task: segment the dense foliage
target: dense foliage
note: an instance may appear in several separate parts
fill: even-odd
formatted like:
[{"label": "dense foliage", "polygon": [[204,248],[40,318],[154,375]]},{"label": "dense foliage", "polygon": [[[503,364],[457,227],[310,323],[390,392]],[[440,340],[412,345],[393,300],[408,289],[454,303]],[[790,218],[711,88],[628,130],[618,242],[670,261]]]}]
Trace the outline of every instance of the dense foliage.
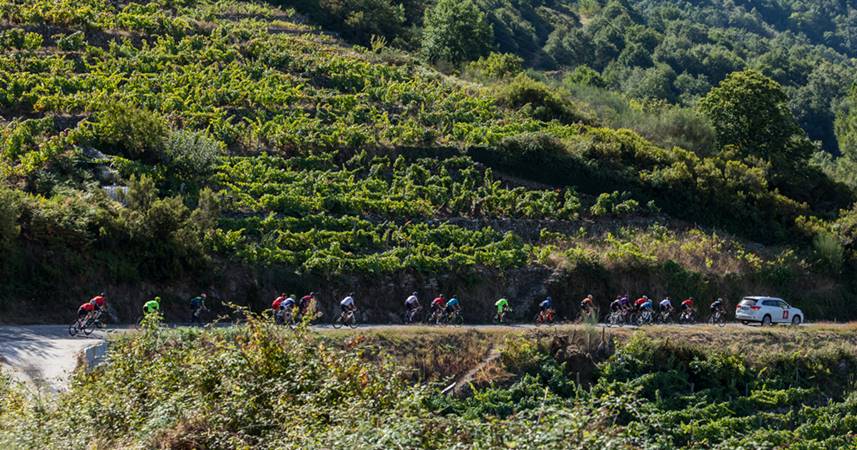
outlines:
[{"label": "dense foliage", "polygon": [[[778,352],[751,361],[734,352],[635,336],[607,359],[596,363],[574,345],[565,348],[561,338],[510,337],[500,345],[499,371],[505,374],[501,385],[484,384],[465,397],[442,396],[434,386],[416,385],[406,381],[407,366],[402,366],[383,348],[372,348],[363,336],[320,338],[305,331],[285,332],[252,318],[248,326],[235,329],[167,331],[154,328],[113,341],[108,365],[76,375],[70,390],[48,404],[24,393],[6,378],[0,376],[0,444],[5,448],[354,448],[500,448],[549,449],[627,447],[692,448],[846,448],[854,445],[857,434],[857,405],[849,372],[857,365],[854,353],[835,346]],[[779,336],[757,337],[756,345],[775,346]],[[801,340],[794,331],[785,338]]]}]

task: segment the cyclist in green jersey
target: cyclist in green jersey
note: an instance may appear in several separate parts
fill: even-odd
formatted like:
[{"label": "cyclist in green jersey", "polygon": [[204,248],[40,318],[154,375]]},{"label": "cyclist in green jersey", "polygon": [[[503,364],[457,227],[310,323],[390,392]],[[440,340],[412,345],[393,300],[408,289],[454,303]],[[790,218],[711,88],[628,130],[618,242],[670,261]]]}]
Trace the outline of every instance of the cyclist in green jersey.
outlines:
[{"label": "cyclist in green jersey", "polygon": [[501,298],[494,304],[497,308],[497,313],[498,317],[503,314],[508,307],[509,303],[507,299],[503,298]]},{"label": "cyclist in green jersey", "polygon": [[160,312],[160,304],[161,298],[157,295],[154,299],[147,301],[143,306],[144,313],[148,315],[153,312]]}]

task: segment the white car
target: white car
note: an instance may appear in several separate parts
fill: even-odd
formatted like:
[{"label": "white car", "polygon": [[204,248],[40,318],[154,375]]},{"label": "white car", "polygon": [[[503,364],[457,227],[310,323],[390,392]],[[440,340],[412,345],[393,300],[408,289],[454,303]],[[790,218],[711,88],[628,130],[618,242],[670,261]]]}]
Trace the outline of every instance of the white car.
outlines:
[{"label": "white car", "polygon": [[797,325],[803,322],[805,317],[802,311],[798,308],[791,306],[782,299],[774,297],[753,296],[751,297],[744,297],[736,307],[735,318],[745,324],[752,322],[757,322],[762,324],[763,326],[778,323],[789,323]]}]

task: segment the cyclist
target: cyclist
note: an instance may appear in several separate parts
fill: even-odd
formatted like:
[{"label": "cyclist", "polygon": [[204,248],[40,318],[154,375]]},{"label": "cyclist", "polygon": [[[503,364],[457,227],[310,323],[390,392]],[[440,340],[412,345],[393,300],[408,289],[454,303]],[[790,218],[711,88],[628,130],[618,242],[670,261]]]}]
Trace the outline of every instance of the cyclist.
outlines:
[{"label": "cyclist", "polygon": [[543,322],[552,321],[553,307],[553,303],[552,298],[548,295],[539,305],[539,314],[537,318]]},{"label": "cyclist", "polygon": [[650,301],[646,295],[643,295],[643,296],[637,299],[634,303],[634,307],[635,307],[637,311],[641,311],[643,306],[646,302],[650,302]]},{"label": "cyclist", "polygon": [[287,297],[285,293],[282,293],[272,301],[272,309],[274,313],[274,314],[278,314],[281,309],[282,305],[282,303],[286,300],[286,296]]},{"label": "cyclist", "polygon": [[671,302],[670,296],[666,296],[659,304],[659,308],[660,312],[665,313],[663,312],[671,313],[673,310],[673,306]]},{"label": "cyclist", "polygon": [[461,308],[460,303],[456,296],[454,294],[446,303],[444,309],[446,316],[450,317],[452,313],[456,312],[460,312]]},{"label": "cyclist", "polygon": [[647,311],[652,312],[653,310],[653,302],[648,297],[644,296],[645,301],[640,307],[641,311]]},{"label": "cyclist", "polygon": [[204,292],[199,295],[195,297],[190,300],[190,305],[192,312],[191,320],[190,321],[191,325],[196,324],[202,325],[201,313],[206,309],[205,300],[208,296]]},{"label": "cyclist", "polygon": [[160,312],[160,305],[161,299],[159,296],[155,296],[152,300],[147,301],[143,306],[144,313],[147,315],[156,312]]},{"label": "cyclist", "polygon": [[503,315],[509,308],[509,303],[507,299],[503,298],[502,298],[495,302],[495,306],[497,307],[497,317],[498,319],[503,316]]},{"label": "cyclist", "polygon": [[421,307],[417,294],[418,294],[415,290],[410,296],[405,299],[404,305],[406,310],[405,313],[405,322],[408,323],[414,321],[415,316]]},{"label": "cyclist", "polygon": [[682,317],[695,318],[694,301],[693,297],[690,297],[686,299],[681,303],[682,311]]},{"label": "cyclist", "polygon": [[539,309],[540,313],[544,313],[546,312],[553,307],[552,298],[548,295],[539,305]]},{"label": "cyclist", "polygon": [[85,322],[89,315],[95,313],[96,308],[95,303],[89,301],[84,303],[79,307],[78,312],[79,321],[80,320]]},{"label": "cyclist", "polygon": [[295,294],[290,295],[284,299],[280,306],[281,310],[287,311],[291,311],[295,306],[296,305]]},{"label": "cyclist", "polygon": [[592,294],[588,294],[580,303],[580,306],[583,313],[587,315],[593,312],[595,307],[594,302],[593,303],[594,298]]},{"label": "cyclist", "polygon": [[347,313],[355,311],[356,309],[355,301],[353,297],[354,293],[350,293],[340,302],[342,317],[345,317]]},{"label": "cyclist", "polygon": [[299,315],[302,317],[307,313],[310,307],[313,303],[317,301],[317,293],[313,291],[306,295],[302,297],[298,303],[299,309]]},{"label": "cyclist", "polygon": [[103,291],[98,295],[93,297],[90,301],[97,310],[102,312],[106,310],[106,295]]},{"label": "cyclist", "polygon": [[622,296],[619,299],[619,305],[621,310],[625,312],[629,311],[631,308],[631,303],[628,295],[627,294]]},{"label": "cyclist", "polygon": [[444,294],[439,294],[439,296],[434,299],[431,304],[431,310],[432,314],[437,312],[441,312],[444,308],[446,304],[446,299]]},{"label": "cyclist", "polygon": [[723,307],[723,302],[722,298],[717,298],[710,306],[710,310],[712,314],[719,312],[722,314],[724,312]]}]

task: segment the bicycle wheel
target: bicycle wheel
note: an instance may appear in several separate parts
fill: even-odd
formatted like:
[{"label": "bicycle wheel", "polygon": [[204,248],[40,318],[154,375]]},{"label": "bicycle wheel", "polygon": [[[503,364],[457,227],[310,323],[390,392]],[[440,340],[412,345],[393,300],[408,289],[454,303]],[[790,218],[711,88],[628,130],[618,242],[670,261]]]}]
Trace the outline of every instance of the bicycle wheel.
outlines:
[{"label": "bicycle wheel", "polygon": [[74,337],[78,334],[80,330],[79,325],[79,321],[76,321],[70,325],[68,331],[70,336]]},{"label": "bicycle wheel", "polygon": [[343,324],[342,319],[342,315],[340,315],[332,324],[332,325],[334,329],[338,329],[342,328]]},{"label": "bicycle wheel", "polygon": [[84,323],[83,327],[83,331],[86,336],[88,336],[92,334],[92,333],[95,329],[96,328],[95,319],[91,317]]},{"label": "bicycle wheel", "polygon": [[453,317],[452,320],[452,324],[456,326],[460,326],[463,325],[463,318],[460,314],[456,313]]},{"label": "bicycle wheel", "polygon": [[352,329],[356,329],[358,326],[357,320],[355,315],[354,314],[350,314],[349,319],[348,317],[347,323],[350,327]]}]

